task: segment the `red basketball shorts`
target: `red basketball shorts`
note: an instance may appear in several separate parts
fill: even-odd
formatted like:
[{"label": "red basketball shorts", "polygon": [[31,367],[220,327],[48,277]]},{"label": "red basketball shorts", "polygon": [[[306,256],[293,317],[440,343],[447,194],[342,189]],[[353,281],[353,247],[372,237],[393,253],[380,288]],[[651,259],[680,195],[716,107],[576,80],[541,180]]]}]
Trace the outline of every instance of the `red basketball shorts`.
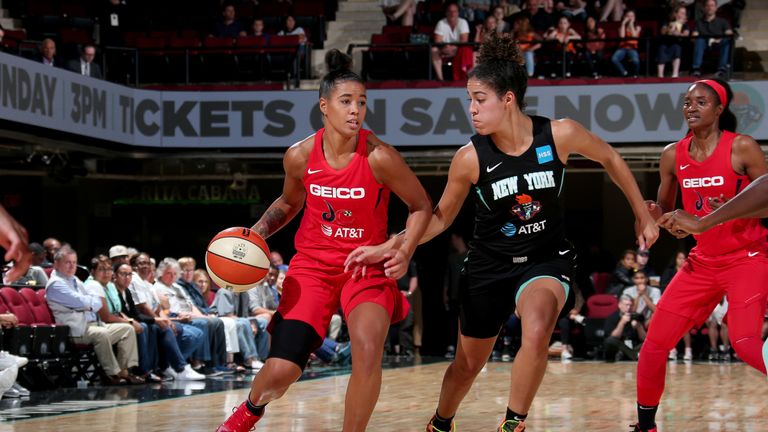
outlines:
[{"label": "red basketball shorts", "polygon": [[325,337],[332,316],[341,306],[345,319],[361,303],[372,303],[380,305],[387,311],[392,323],[404,320],[409,310],[409,304],[397,287],[396,281],[386,277],[380,267],[367,269],[366,277],[352,280],[351,273],[344,273],[342,268],[324,264],[304,254],[298,253],[291,261],[283,286],[283,291],[278,310],[285,320],[297,320],[310,324],[321,338]]},{"label": "red basketball shorts", "polygon": [[695,326],[699,326],[705,322],[725,294],[729,304],[729,314],[737,314],[753,302],[760,302],[764,310],[768,293],[768,260],[765,249],[743,250],[716,257],[706,257],[692,252],[683,267],[674,277],[662,295],[657,308],[692,320]]}]

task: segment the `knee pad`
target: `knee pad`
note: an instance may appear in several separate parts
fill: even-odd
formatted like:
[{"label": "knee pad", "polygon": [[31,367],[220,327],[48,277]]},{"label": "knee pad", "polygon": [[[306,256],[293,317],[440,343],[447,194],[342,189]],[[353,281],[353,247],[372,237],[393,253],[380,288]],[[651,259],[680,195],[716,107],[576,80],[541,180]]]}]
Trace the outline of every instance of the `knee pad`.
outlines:
[{"label": "knee pad", "polygon": [[312,326],[305,322],[296,320],[284,320],[280,314],[276,313],[272,318],[273,322],[270,323],[272,337],[269,355],[269,358],[281,358],[292,362],[298,365],[303,372],[311,353],[321,346],[323,340],[317,333]]}]

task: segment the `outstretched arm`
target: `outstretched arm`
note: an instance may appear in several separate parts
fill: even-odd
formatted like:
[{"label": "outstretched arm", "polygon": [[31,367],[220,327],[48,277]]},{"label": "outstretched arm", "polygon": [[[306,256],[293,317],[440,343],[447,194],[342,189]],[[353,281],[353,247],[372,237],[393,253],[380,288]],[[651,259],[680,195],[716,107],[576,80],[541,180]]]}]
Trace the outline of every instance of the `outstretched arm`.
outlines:
[{"label": "outstretched arm", "polygon": [[295,144],[287,151],[284,157],[283,164],[286,175],[285,177],[282,195],[274,201],[257,222],[253,225],[252,229],[263,238],[266,239],[293,219],[302,208],[306,197],[306,192],[303,185],[302,180],[307,163],[306,158],[299,144]]},{"label": "outstretched arm", "polygon": [[376,146],[370,154],[368,158],[371,168],[378,180],[389,188],[405,203],[409,210],[405,233],[397,248],[392,250],[391,255],[404,268],[386,268],[386,275],[393,278],[398,278],[407,271],[408,264],[430,220],[431,214],[431,201],[426,192],[417,178],[397,151],[392,147],[382,142],[376,136],[371,136],[371,140]]},{"label": "outstretched arm", "polygon": [[[476,181],[478,174],[478,164],[477,155],[472,145],[468,144],[457,151],[451,163],[449,170],[446,187],[438,204],[433,211],[425,232],[418,237],[417,243],[422,244],[430,240],[444,231],[450,226],[461,208],[471,185]],[[390,250],[399,248],[401,243],[406,237],[405,231],[379,246],[362,246],[349,254],[345,264],[346,268],[362,266],[387,260],[384,264],[385,271],[393,267],[401,276],[407,268],[403,269],[402,263],[391,258]],[[407,237],[412,238],[409,233]]]},{"label": "outstretched arm", "polygon": [[14,260],[14,265],[5,276],[6,284],[20,279],[26,273],[31,262],[32,254],[28,247],[29,240],[26,229],[22,226],[0,205],[0,246],[6,250],[4,257],[5,260]]},{"label": "outstretched arm", "polygon": [[598,162],[604,167],[614,183],[621,189],[630,204],[636,219],[635,229],[638,247],[642,249],[648,248],[658,239],[658,229],[647,208],[633,175],[620,155],[611,146],[576,122],[572,120],[565,119],[552,122],[552,132],[561,160],[565,163],[569,154],[574,153],[580,154],[594,161]]}]

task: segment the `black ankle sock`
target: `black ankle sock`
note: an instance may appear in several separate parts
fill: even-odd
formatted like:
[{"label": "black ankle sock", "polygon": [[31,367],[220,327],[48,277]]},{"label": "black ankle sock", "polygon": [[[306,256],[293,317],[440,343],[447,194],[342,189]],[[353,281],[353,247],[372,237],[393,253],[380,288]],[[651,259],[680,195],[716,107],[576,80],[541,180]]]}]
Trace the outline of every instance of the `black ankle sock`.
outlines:
[{"label": "black ankle sock", "polygon": [[637,405],[638,419],[638,427],[644,431],[652,429],[656,426],[655,421],[655,416],[659,405],[653,406],[645,406],[638,403]]},{"label": "black ankle sock", "polygon": [[451,430],[452,423],[454,416],[448,418],[444,418],[439,415],[436,410],[434,418],[432,421],[432,425],[441,430],[447,431]]},{"label": "black ankle sock", "polygon": [[246,402],[246,406],[251,413],[256,416],[261,417],[264,413],[266,404],[257,406],[253,404],[250,400],[251,399],[247,399]]},{"label": "black ankle sock", "polygon": [[508,407],[507,409],[505,419],[506,420],[512,420],[523,421],[527,418],[527,414],[520,414],[516,413],[510,409]]}]

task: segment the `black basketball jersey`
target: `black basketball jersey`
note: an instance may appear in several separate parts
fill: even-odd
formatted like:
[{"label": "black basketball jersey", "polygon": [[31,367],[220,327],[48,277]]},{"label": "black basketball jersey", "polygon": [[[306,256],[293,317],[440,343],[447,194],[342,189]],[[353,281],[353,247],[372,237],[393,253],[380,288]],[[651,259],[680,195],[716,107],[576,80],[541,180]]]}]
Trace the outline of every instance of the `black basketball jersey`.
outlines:
[{"label": "black basketball jersey", "polygon": [[556,250],[566,244],[561,199],[565,168],[558,156],[552,135],[550,119],[531,115],[533,130],[533,142],[524,153],[516,157],[508,155],[500,151],[489,136],[475,135],[471,138],[479,159],[479,178],[472,191],[476,202],[474,237],[469,247],[501,261],[517,264],[526,263],[533,259],[557,254]]}]

